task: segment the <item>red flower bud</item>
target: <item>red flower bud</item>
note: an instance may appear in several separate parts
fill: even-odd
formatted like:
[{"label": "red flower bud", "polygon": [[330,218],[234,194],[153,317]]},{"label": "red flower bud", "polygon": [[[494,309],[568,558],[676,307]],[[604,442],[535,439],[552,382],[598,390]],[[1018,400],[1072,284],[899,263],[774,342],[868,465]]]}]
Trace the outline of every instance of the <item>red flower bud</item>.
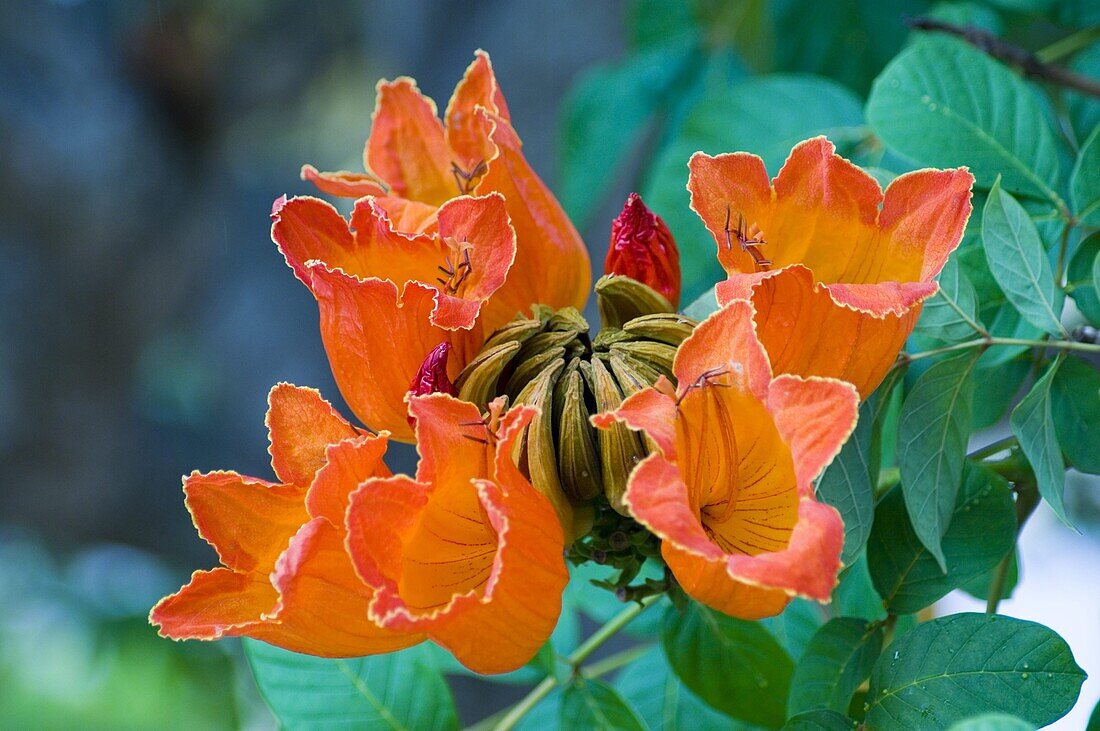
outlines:
[{"label": "red flower bud", "polygon": [[675,308],[679,305],[681,282],[678,250],[671,233],[664,221],[647,207],[638,194],[632,193],[612,225],[609,249],[605,262],[605,274],[623,275],[643,283],[664,296]]},{"label": "red flower bud", "polygon": [[[420,396],[435,393],[444,393],[454,396],[458,396],[458,389],[450,380],[447,373],[447,363],[451,347],[449,343],[443,342],[427,354],[409,388],[409,394],[413,396]],[[415,419],[409,415],[408,419],[411,426],[415,423]]]}]

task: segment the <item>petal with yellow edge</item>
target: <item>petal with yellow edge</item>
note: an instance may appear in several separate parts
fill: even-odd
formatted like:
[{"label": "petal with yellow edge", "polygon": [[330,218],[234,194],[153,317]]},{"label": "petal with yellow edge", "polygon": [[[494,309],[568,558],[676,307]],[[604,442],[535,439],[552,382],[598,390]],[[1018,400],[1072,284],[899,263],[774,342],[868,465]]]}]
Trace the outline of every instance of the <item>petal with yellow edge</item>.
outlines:
[{"label": "petal with yellow edge", "polygon": [[858,414],[858,394],[851,385],[836,380],[783,375],[773,378],[766,354],[756,339],[751,303],[737,299],[701,323],[681,345],[673,365],[679,387],[673,392],[666,383],[633,394],[615,412],[593,418],[598,427],[617,419],[666,445],[643,461],[631,475],[624,500],[632,515],[662,539],[662,555],[685,591],[698,600],[732,616],[753,619],[779,614],[794,595],[827,602],[839,571],[844,527],[836,510],[816,502],[812,483],[849,437]]},{"label": "petal with yellow edge", "polygon": [[348,516],[348,547],[359,575],[376,590],[370,616],[384,627],[408,631],[419,630],[454,653],[459,662],[480,673],[498,673],[516,669],[530,660],[552,632],[561,609],[561,595],[568,578],[563,559],[564,536],[554,508],[520,473],[509,456],[518,432],[533,417],[533,409],[521,407],[504,413],[504,400],[495,400],[484,417],[475,406],[442,393],[409,398],[409,410],[416,422],[421,461],[415,480],[404,476],[366,481],[352,496]]},{"label": "petal with yellow edge", "polygon": [[938,291],[934,279],[959,243],[971,212],[972,175],[964,168],[949,170],[920,170],[897,177],[883,192],[875,178],[838,155],[829,140],[819,136],[796,145],[776,178],[770,183],[762,161],[753,154],[734,153],[711,156],[696,152],[688,164],[692,206],[711,232],[728,279],[716,287],[720,305],[735,299],[751,299],[757,309],[757,329],[776,372],[843,378],[855,384],[864,398],[880,383],[914,326],[923,301]]},{"label": "petal with yellow edge", "polygon": [[359,198],[367,195],[384,196],[387,192],[386,187],[372,175],[368,173],[358,173],[346,171],[330,172],[320,172],[314,166],[306,164],[302,166],[300,173],[301,179],[312,183],[322,192],[339,197]]}]

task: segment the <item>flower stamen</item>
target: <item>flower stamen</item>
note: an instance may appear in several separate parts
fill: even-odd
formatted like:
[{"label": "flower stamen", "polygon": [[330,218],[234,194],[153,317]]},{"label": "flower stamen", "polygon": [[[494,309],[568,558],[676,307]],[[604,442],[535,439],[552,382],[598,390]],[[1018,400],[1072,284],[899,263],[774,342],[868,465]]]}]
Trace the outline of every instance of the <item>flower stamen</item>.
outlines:
[{"label": "flower stamen", "polygon": [[[437,276],[436,281],[440,283],[448,294],[457,295],[460,288],[472,273],[473,269],[470,254],[470,247],[467,240],[463,239],[461,247],[461,254],[456,254],[457,266],[453,263],[450,255],[445,256],[446,266],[441,265],[437,267],[440,272],[447,275],[447,279]],[[459,245],[453,239],[448,239],[446,243],[451,247],[452,251],[459,249]]]},{"label": "flower stamen", "polygon": [[466,195],[470,193],[475,188],[478,181],[488,170],[488,164],[482,159],[469,171],[464,170],[458,163],[452,162],[452,172],[454,176],[456,184],[461,194]]},{"label": "flower stamen", "polygon": [[700,374],[698,378],[693,382],[685,387],[683,393],[678,396],[675,403],[678,408],[685,398],[694,390],[710,386],[723,388],[730,387],[731,384],[723,383],[719,383],[716,379],[729,373],[729,369],[723,368],[712,368]]},{"label": "flower stamen", "polygon": [[731,234],[735,234],[742,251],[749,253],[758,267],[765,270],[772,264],[772,260],[765,258],[756,248],[767,244],[758,231],[754,226],[755,233],[750,237],[747,233],[743,215],[739,211],[738,224],[736,231],[730,228],[731,216],[731,207],[727,204],[724,230],[727,250],[732,250],[732,243]]}]

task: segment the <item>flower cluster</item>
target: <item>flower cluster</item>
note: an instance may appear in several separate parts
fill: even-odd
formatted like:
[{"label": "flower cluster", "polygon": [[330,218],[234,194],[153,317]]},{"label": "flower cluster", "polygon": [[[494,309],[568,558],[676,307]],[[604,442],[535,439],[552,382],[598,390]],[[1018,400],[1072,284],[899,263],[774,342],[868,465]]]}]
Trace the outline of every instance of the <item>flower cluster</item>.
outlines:
[{"label": "flower cluster", "polygon": [[[926,170],[899,177],[885,190],[820,137],[798,144],[773,182],[753,154],[693,155],[688,167],[692,206],[711,231],[728,278],[716,287],[718,311],[699,324],[675,312],[682,292],[677,248],[666,224],[633,194],[612,227],[604,274],[595,287],[602,326],[593,338],[581,312],[591,282],[586,248],[556,200],[527,164],[487,54],[477,53],[440,120],[409,78],[380,83],[363,173],[302,171],[323,193],[355,199],[350,221],[317,197],[279,198],[272,209],[272,239],[318,303],[322,338],[341,395],[367,429],[352,426],[313,390],[280,384],[271,391],[268,419],[275,484],[230,472],[194,473],[184,479],[185,501],[200,534],[215,548],[223,567],[194,573],[189,584],[154,607],[150,618],[168,638],[202,640],[242,634],[315,656],[350,656],[388,652],[431,639],[478,673],[505,672],[529,662],[556,625],[568,573],[564,559],[600,561],[621,569],[621,590],[648,559],[664,562],[667,578],[654,591],[676,590],[734,617],[757,618],[778,614],[795,595],[827,602],[837,581],[844,531],[838,511],[816,500],[814,482],[852,433],[860,401],[873,391],[894,361],[969,217],[972,178],[966,170]],[[382,461],[389,439],[415,442],[421,458],[415,476],[392,475]]]}]

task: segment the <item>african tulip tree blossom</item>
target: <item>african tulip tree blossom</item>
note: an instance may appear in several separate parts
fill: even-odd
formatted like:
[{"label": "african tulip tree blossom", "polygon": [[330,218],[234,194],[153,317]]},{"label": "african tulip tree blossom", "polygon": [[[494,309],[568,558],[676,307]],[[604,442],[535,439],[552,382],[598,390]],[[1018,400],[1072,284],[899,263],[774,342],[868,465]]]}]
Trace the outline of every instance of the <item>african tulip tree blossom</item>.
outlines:
[{"label": "african tulip tree blossom", "polygon": [[776,178],[770,183],[761,158],[744,152],[711,156],[698,152],[689,161],[691,204],[718,243],[718,257],[729,278],[716,287],[719,305],[735,299],[750,299],[754,306],[757,332],[776,372],[836,377],[854,384],[865,399],[882,380],[915,325],[924,301],[938,290],[935,278],[959,243],[972,209],[970,200],[973,177],[965,168],[946,170],[925,169],[899,176],[883,191],[874,178],[838,155],[829,141],[819,136],[796,145]]},{"label": "african tulip tree blossom", "polygon": [[528,406],[504,411],[505,398],[493,401],[484,417],[476,406],[441,393],[409,397],[409,414],[415,420],[420,461],[415,480],[403,475],[366,480],[352,495],[347,516],[349,553],[360,576],[375,592],[369,615],[380,626],[398,632],[423,633],[452,652],[466,666],[482,674],[514,670],[530,660],[554,630],[561,608],[561,598],[568,576],[563,559],[564,537],[554,508],[517,469],[510,454],[517,437],[536,412]]},{"label": "african tulip tree blossom", "polygon": [[613,222],[608,251],[605,261],[605,274],[626,276],[647,285],[667,299],[673,310],[679,307],[681,289],[681,272],[679,262],[679,252],[672,235],[664,221],[648,208],[637,193],[631,193],[621,212]]},{"label": "african tulip tree blossom", "polygon": [[662,378],[657,385],[631,395],[615,411],[593,417],[598,427],[607,428],[617,420],[645,433],[658,449],[633,470],[623,500],[632,515],[662,540],[662,555],[681,586],[692,597],[724,613],[750,620],[778,614],[795,595],[826,603],[836,583],[843,543],[843,524],[835,508],[815,501],[813,481],[846,441],[857,419],[858,396],[851,384],[828,378],[773,375],[767,357],[755,334],[751,304],[736,300],[701,323],[679,348],[672,368],[679,387]]},{"label": "african tulip tree blossom", "polygon": [[155,605],[149,619],[166,638],[214,640],[224,636],[249,636],[298,652],[330,657],[355,656],[393,651],[421,642],[425,635],[381,628],[367,616],[375,592],[358,578],[344,546],[347,532],[344,517],[350,493],[364,480],[391,474],[381,459],[387,447],[387,436],[364,434],[343,420],[315,390],[280,384],[270,391],[268,418],[272,464],[279,484],[230,472],[193,473],[184,479],[185,502],[200,535],[215,548],[223,567],[195,572],[187,586]]},{"label": "african tulip tree blossom", "polygon": [[516,265],[494,302],[504,320],[494,320],[494,327],[536,302],[555,308],[568,306],[583,307],[590,282],[590,265],[585,245],[558,202],[523,157],[521,140],[511,125],[510,114],[487,53],[479,50],[456,88],[441,122],[434,102],[421,94],[414,80],[406,77],[379,82],[369,138],[364,151],[365,173],[320,173],[309,165],[302,168],[302,177],[315,183],[322,192],[356,199],[370,194],[385,199],[381,206],[390,212],[396,229],[408,234],[432,229],[435,210],[458,195],[483,195],[495,191],[502,194],[517,237]]}]

